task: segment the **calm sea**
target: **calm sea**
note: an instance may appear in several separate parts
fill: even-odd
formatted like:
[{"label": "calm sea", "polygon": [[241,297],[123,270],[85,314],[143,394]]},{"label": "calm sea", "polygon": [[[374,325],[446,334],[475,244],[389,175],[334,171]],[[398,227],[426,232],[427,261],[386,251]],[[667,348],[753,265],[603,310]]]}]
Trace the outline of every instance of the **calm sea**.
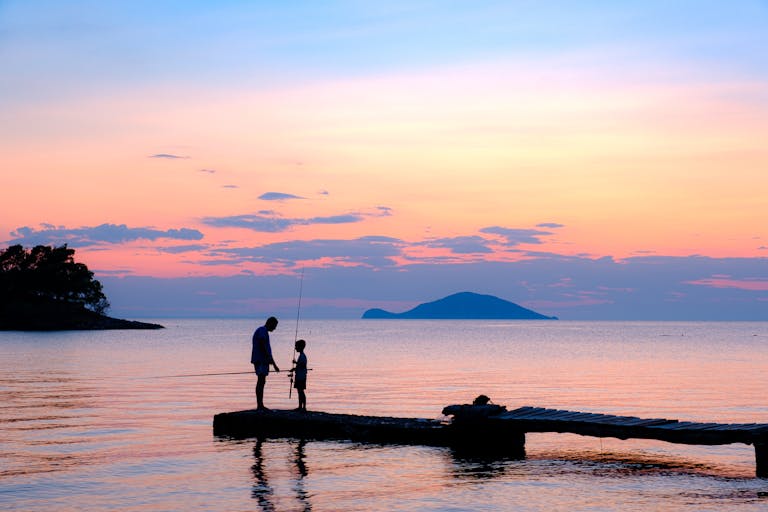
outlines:
[{"label": "calm sea", "polygon": [[[417,446],[389,446],[294,440],[231,440],[212,436],[212,415],[255,406],[253,374],[166,378],[173,375],[249,371],[250,337],[258,322],[241,320],[167,320],[165,330],[43,333],[0,332],[0,510],[136,510],[415,511],[514,510],[529,511],[768,510],[768,479],[754,479],[754,451],[746,445],[690,446],[651,441],[603,439],[564,434],[528,434],[525,460],[461,458],[449,449]],[[309,409],[333,412],[438,418],[444,405],[469,402],[481,392],[509,408],[528,405],[630,415],[707,421],[768,422],[768,323],[409,321],[313,321],[301,321],[299,336],[306,338],[310,372],[307,395]],[[286,372],[268,376],[266,404],[274,408],[295,408],[295,392],[290,400]],[[272,335],[273,350],[282,369],[290,368],[295,328],[286,321]]]}]

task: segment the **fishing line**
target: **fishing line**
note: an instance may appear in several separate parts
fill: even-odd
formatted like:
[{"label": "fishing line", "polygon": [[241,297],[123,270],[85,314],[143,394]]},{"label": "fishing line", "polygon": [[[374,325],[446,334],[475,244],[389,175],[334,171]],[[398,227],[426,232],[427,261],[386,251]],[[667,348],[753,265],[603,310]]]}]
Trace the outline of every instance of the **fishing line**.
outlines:
[{"label": "fishing line", "polygon": [[[149,379],[172,378],[199,377],[218,376],[230,375],[253,374],[253,370],[249,371],[233,372],[211,373],[191,374],[165,375],[158,376],[138,377],[134,377],[131,379]],[[311,371],[312,369],[308,367],[308,371]]]},{"label": "fishing line", "polygon": [[250,371],[236,372],[210,373],[194,374],[165,375],[163,376],[137,377],[135,378],[139,379],[146,379],[169,378],[196,377],[213,376],[229,375],[248,374],[254,374],[253,370]]}]

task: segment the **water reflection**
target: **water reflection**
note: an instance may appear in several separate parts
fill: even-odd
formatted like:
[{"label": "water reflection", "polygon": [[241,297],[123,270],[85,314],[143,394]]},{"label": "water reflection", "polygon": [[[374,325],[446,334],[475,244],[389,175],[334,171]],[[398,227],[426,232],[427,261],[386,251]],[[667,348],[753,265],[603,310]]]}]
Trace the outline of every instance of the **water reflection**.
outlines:
[{"label": "water reflection", "polygon": [[476,454],[463,450],[450,449],[450,453],[451,473],[454,478],[461,479],[492,479],[501,477],[506,474],[511,462],[525,460],[525,455],[519,456],[495,456],[488,454]]},{"label": "water reflection", "polygon": [[273,501],[274,491],[268,481],[267,474],[264,467],[264,461],[262,451],[263,443],[263,439],[257,439],[253,447],[254,462],[252,469],[254,477],[254,482],[251,494],[252,498],[256,499],[262,511],[272,511],[276,510]]},{"label": "water reflection", "polygon": [[[252,488],[251,497],[256,500],[261,510],[267,512],[278,510],[275,501],[275,491],[269,480],[268,472],[265,467],[266,461],[263,451],[264,439],[257,439],[253,447],[254,463],[251,468],[254,476],[254,482]],[[305,487],[305,479],[309,473],[306,463],[305,447],[308,441],[301,439],[296,442],[293,452],[292,461],[296,475],[292,487],[300,507],[297,509],[307,512],[312,510],[310,496]]]},{"label": "water reflection", "polygon": [[294,463],[297,471],[297,478],[294,487],[298,501],[302,504],[304,512],[312,511],[312,506],[307,492],[304,486],[304,479],[308,474],[308,469],[305,462],[305,450],[306,440],[302,439],[296,443]]},{"label": "water reflection", "polygon": [[0,478],[53,472],[92,463],[93,458],[84,456],[86,438],[73,438],[74,433],[80,430],[84,419],[89,419],[98,401],[98,394],[93,387],[85,385],[79,379],[53,372],[35,375],[20,371],[15,375],[9,372],[3,372],[0,378],[0,428],[3,432],[3,440],[0,444],[3,462],[0,466]]},{"label": "water reflection", "polygon": [[710,465],[704,462],[686,458],[658,453],[618,452],[601,452],[574,450],[557,452],[541,451],[531,458],[532,462],[544,463],[550,465],[557,464],[556,474],[581,474],[586,473],[597,477],[621,479],[632,477],[655,476],[678,476],[682,477],[703,476],[711,476],[721,478],[743,478],[744,475],[738,473],[730,474],[727,467],[718,467]]},{"label": "water reflection", "polygon": [[[242,333],[250,330],[250,321],[174,321],[175,327],[162,332],[140,332],[31,334],[16,342],[16,335],[0,332],[0,510],[105,510],[122,508],[128,503],[141,510],[176,510],[182,500],[193,510],[502,510],[660,510],[768,510],[768,481],[754,478],[754,448],[746,446],[701,447],[634,441],[601,443],[594,438],[565,438],[566,434],[535,434],[525,461],[476,459],[442,448],[386,446],[362,447],[354,443],[267,441],[254,451],[255,439],[211,443],[211,414],[253,407],[251,375],[143,381],[132,377],[239,369],[242,362]],[[659,337],[674,324],[574,323],[496,325],[465,323],[376,323],[315,321],[313,359],[324,375],[312,389],[317,409],[348,413],[432,418],[445,405],[464,402],[482,391],[508,407],[532,405],[640,416],[730,422],[768,422],[765,392],[768,387],[768,324],[676,324],[687,336]],[[295,406],[280,390],[271,399],[277,409]],[[435,352],[433,339],[440,339],[441,350]],[[392,364],[408,371],[391,373]]]}]

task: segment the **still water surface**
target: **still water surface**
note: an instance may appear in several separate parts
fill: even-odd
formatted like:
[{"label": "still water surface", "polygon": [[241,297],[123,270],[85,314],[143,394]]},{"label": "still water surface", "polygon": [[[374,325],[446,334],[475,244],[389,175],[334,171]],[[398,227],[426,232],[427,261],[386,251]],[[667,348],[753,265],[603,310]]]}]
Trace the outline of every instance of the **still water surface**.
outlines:
[{"label": "still water surface", "polygon": [[[44,333],[0,332],[0,510],[137,510],[416,511],[513,510],[529,511],[768,510],[768,479],[754,479],[754,450],[746,445],[690,446],[639,440],[601,439],[564,434],[528,434],[525,460],[465,459],[444,448],[288,440],[231,440],[212,436],[211,421],[215,413],[254,407],[254,376],[164,377],[168,375],[249,371],[250,335],[257,323],[244,320],[170,320],[162,321],[166,330]],[[706,421],[768,423],[768,323],[401,321],[313,321],[302,321],[298,335],[308,340],[308,408],[333,412],[438,418],[443,405],[469,402],[481,392],[510,408],[529,405],[618,414]],[[286,372],[268,377],[266,404],[274,408],[295,408],[295,392],[289,401]],[[295,327],[282,324],[271,338],[277,362],[284,370],[290,367]]]}]

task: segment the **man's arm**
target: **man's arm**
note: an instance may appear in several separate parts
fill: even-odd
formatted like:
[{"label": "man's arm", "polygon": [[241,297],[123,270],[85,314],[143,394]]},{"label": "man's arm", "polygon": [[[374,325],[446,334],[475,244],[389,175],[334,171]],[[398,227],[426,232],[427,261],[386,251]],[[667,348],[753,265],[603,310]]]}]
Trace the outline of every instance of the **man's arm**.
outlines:
[{"label": "man's arm", "polygon": [[273,356],[272,357],[271,347],[267,345],[267,337],[262,340],[264,352],[265,353],[269,356],[269,364],[271,364],[274,368],[276,372],[280,372],[279,368],[275,362]]},{"label": "man's arm", "polygon": [[268,333],[266,334],[259,332],[257,334],[257,340],[259,347],[261,353],[267,355],[269,359],[267,364],[271,364],[274,367],[276,372],[280,371],[273,358],[270,345],[268,343]]}]

